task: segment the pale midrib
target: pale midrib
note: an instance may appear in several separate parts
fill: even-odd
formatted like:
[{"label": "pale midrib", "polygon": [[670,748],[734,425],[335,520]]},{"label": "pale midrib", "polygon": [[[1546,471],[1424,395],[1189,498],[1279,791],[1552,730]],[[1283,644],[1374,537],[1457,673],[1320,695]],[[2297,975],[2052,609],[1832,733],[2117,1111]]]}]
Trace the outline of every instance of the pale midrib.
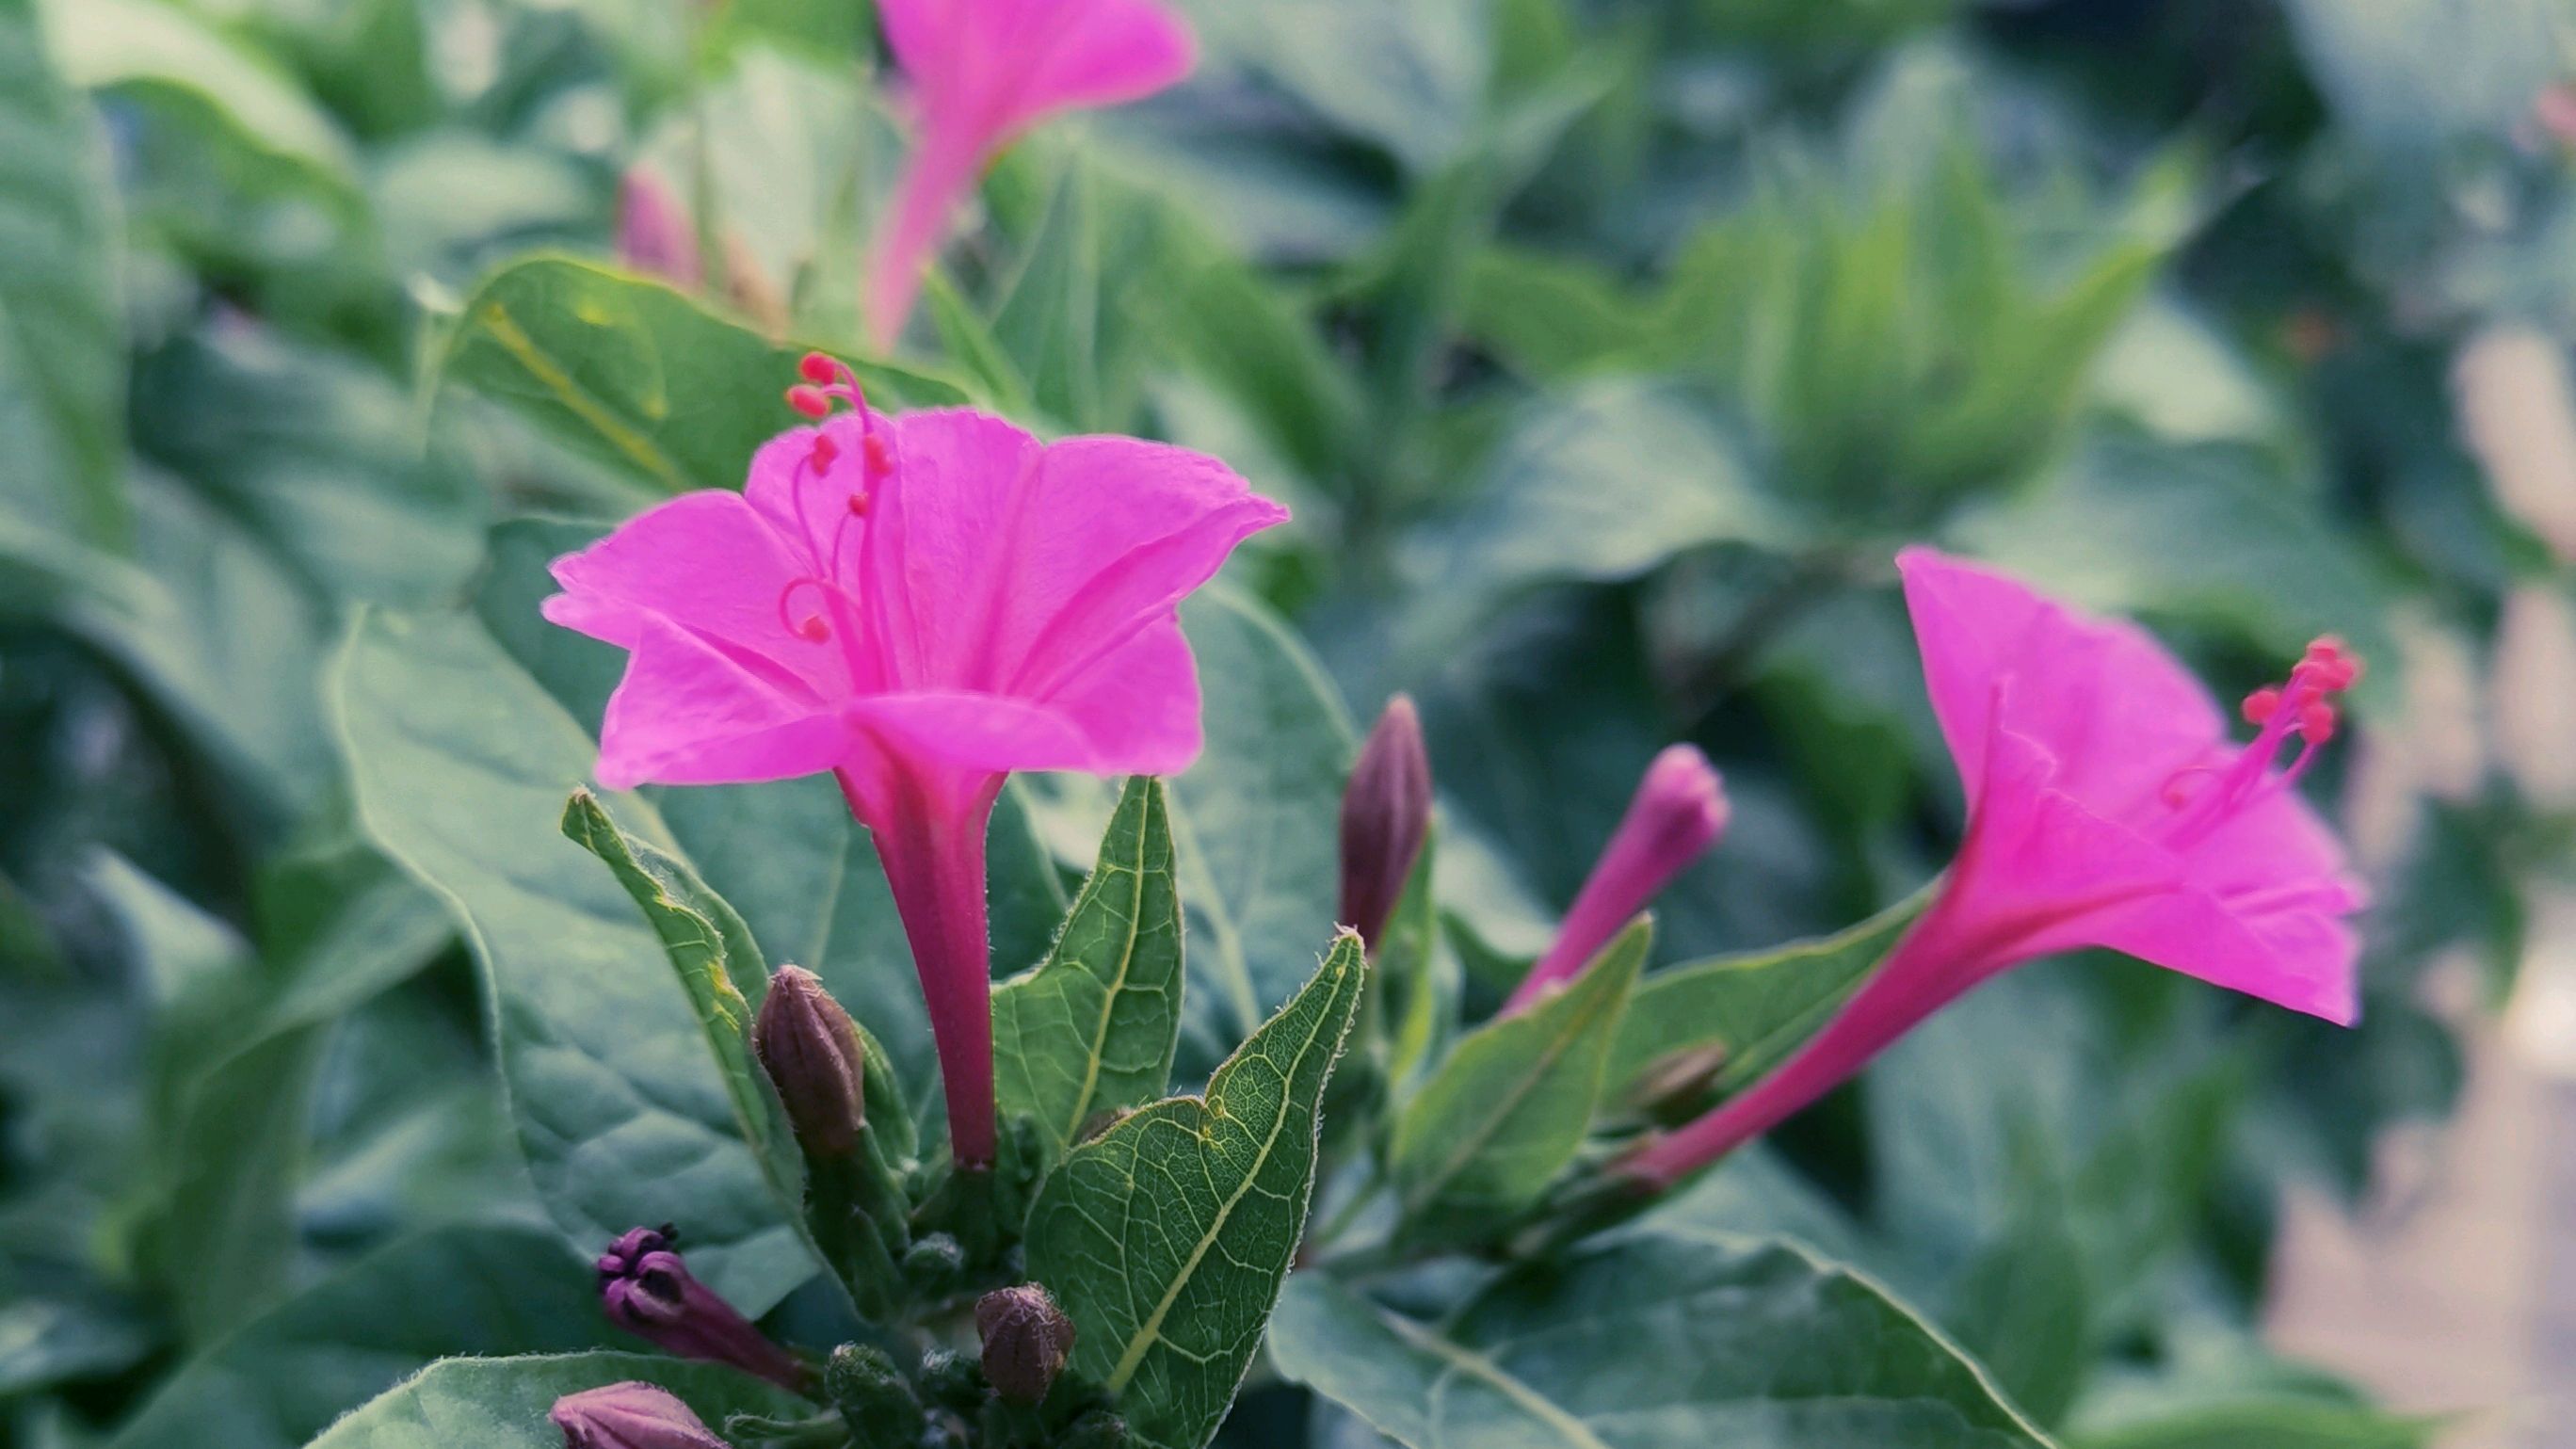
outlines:
[{"label": "pale midrib", "polygon": [[[1337,998],[1282,1072],[1280,1111],[1238,1187],[1229,1194],[1147,1319],[1140,1326],[1105,1383],[1110,1394],[1122,1391],[1154,1344],[1160,1341],[1161,1325],[1243,1198],[1252,1190],[1294,1111],[1292,1087],[1297,1069],[1327,1033],[1323,1029],[1342,1008]],[[1335,997],[1339,996],[1344,983],[1334,982]]]},{"label": "pale midrib", "polygon": [[633,461],[658,477],[675,493],[687,486],[687,479],[675,463],[656,445],[620,421],[608,407],[580,385],[519,327],[506,307],[497,301],[483,303],[476,315],[487,333],[561,402]]},{"label": "pale midrib", "polygon": [[1399,1337],[1412,1346],[1489,1385],[1580,1449],[1609,1449],[1608,1445],[1590,1430],[1587,1425],[1486,1358],[1436,1334],[1403,1317],[1381,1312],[1378,1317]]},{"label": "pale midrib", "polygon": [[1068,1142],[1076,1137],[1089,1114],[1101,1071],[1107,1038],[1118,999],[1127,982],[1141,935],[1142,898],[1145,893],[1146,828],[1140,824],[1132,873],[1135,881],[1128,914],[1129,926],[1114,979],[1108,983],[1080,1089],[1063,1135]]}]

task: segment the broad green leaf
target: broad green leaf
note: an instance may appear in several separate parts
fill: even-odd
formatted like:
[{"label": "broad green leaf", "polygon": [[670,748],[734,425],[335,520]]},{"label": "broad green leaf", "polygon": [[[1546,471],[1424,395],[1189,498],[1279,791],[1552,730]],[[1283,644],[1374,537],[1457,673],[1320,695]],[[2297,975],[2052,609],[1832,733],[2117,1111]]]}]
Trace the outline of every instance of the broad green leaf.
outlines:
[{"label": "broad green leaf", "polygon": [[[566,257],[542,256],[514,263],[486,279],[471,297],[437,367],[441,384],[468,388],[512,407],[566,442],[662,493],[741,487],[752,455],[763,442],[803,421],[780,400],[806,348],[777,342],[713,312],[665,284]],[[876,405],[892,407],[963,403],[967,394],[944,379],[887,364],[853,363]]]},{"label": "broad green leaf", "polygon": [[111,1449],[296,1449],[351,1410],[442,1355],[558,1352],[590,1347],[615,1337],[600,1315],[592,1266],[551,1231],[517,1226],[473,1225],[440,1229],[392,1244],[269,1311],[183,1368],[160,1388],[111,1443]]},{"label": "broad green leaf", "polygon": [[567,1394],[632,1380],[647,1380],[677,1395],[709,1425],[721,1425],[729,1415],[749,1413],[768,1417],[809,1417],[812,1407],[784,1391],[719,1365],[677,1362],[661,1356],[607,1352],[494,1359],[448,1359],[435,1364],[346,1417],[311,1442],[311,1449],[516,1449],[560,1449],[564,1436],[546,1417],[555,1400]]},{"label": "broad green leaf", "polygon": [[1109,826],[1093,873],[1074,902],[1053,950],[1042,965],[997,987],[993,1000],[998,1102],[1006,1114],[1033,1116],[1054,1146],[1068,1146],[1095,1113],[1147,1104],[1167,1090],[1177,1040],[1183,984],[1182,918],[1164,790],[1156,779],[1131,779]]},{"label": "broad green leaf", "polygon": [[[1473,625],[1493,604],[1528,588],[1551,583],[1620,581],[1651,571],[1681,553],[1729,542],[1769,548],[1795,542],[1797,534],[1779,508],[1760,491],[1732,442],[1706,414],[1674,390],[1613,381],[1581,388],[1533,408],[1496,449],[1468,505],[1421,540],[1410,571],[1446,591],[1435,622],[1453,631]],[[1444,637],[1439,627],[1424,625],[1434,639]]]},{"label": "broad green leaf", "polygon": [[129,528],[121,475],[124,335],[115,280],[117,249],[106,160],[87,106],[51,69],[34,0],[0,0],[0,429],[12,442],[0,459],[0,507],[99,546],[121,546]]},{"label": "broad green leaf", "polygon": [[2402,1416],[2362,1406],[2285,1399],[2212,1404],[2099,1431],[2070,1433],[2068,1449],[2420,1449],[2437,1442],[2447,1426],[2441,1418]]},{"label": "broad green leaf", "polygon": [[1419,1322],[1376,1305],[1322,1272],[1294,1278],[1271,1325],[1271,1353],[1281,1372],[1354,1411],[1410,1449],[1894,1449],[2031,1449],[2051,1442],[2001,1398],[1981,1371],[1936,1331],[1865,1278],[1785,1245],[1711,1235],[1635,1231],[1506,1276],[1474,1297],[1445,1327]]},{"label": "broad green leaf", "polygon": [[208,26],[186,8],[150,0],[46,0],[53,44],[67,75],[84,87],[136,89],[182,101],[189,115],[231,130],[241,141],[289,165],[347,184],[356,166],[348,138],[336,122],[263,55]]},{"label": "broad green leaf", "polygon": [[[328,690],[362,828],[374,842],[448,902],[485,975],[510,1102],[539,1195],[574,1242],[594,1249],[636,1223],[677,1221],[697,1272],[748,1312],[762,1312],[814,1270],[789,1211],[765,1181],[706,1040],[659,942],[615,877],[558,830],[565,798],[585,781],[595,750],[581,728],[468,617],[365,613],[352,628]],[[659,824],[640,800],[628,818],[645,830]]]},{"label": "broad green leaf", "polygon": [[1302,981],[1312,954],[1300,944],[1331,923],[1338,901],[1337,819],[1355,738],[1338,693],[1297,638],[1266,608],[1226,589],[1208,589],[1183,604],[1180,616],[1200,666],[1206,746],[1198,762],[1169,785],[1171,825],[1192,950],[1184,1020],[1202,1066],[1256,1028]]},{"label": "broad green leaf", "polygon": [[1605,1104],[1614,1108],[1672,1097],[1686,1109],[1708,1091],[1728,1092],[1757,1079],[1812,1034],[1883,958],[1921,911],[1927,897],[1920,894],[1837,934],[1760,952],[1714,958],[1661,970],[1643,980],[1620,1027],[1607,1070]]},{"label": "broad green leaf", "polygon": [[288,343],[271,332],[194,336],[158,349],[137,372],[134,429],[139,453],[181,477],[212,506],[239,521],[317,594],[417,606],[453,597],[481,561],[487,499],[481,483],[435,451],[424,451],[415,399],[360,356]]},{"label": "broad green leaf", "polygon": [[1217,1070],[1203,1098],[1174,1098],[1148,1107],[1071,1151],[1032,1208],[1027,1239],[1030,1273],[1054,1293],[1079,1328],[1073,1366],[1118,1396],[1118,1410],[1149,1449],[1198,1449],[1214,1434],[1249,1366],[1301,1235],[1314,1181],[1320,1102],[1364,992],[1366,967],[1358,938],[1344,934],[1307,987]]},{"label": "broad green leaf", "polygon": [[1518,1014],[1495,1021],[1466,1037],[1405,1108],[1396,1126],[1389,1163],[1410,1234],[1431,1237],[1468,1236],[1499,1226],[1536,1202],[1579,1149],[1599,1099],[1614,1038],[1648,952],[1652,925],[1642,917],[1623,930],[1576,980]]}]

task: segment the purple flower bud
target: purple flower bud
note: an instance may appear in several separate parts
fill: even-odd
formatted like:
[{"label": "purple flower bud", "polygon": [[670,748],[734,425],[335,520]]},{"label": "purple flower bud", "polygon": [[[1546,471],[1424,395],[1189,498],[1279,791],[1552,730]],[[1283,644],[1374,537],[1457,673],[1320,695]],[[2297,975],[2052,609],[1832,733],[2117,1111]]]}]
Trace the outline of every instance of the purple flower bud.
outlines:
[{"label": "purple flower bud", "polygon": [[661,278],[686,288],[696,288],[703,279],[703,267],[695,230],[684,207],[656,172],[640,164],[629,168],[621,177],[615,250],[618,262],[633,271]]},{"label": "purple flower bud", "polygon": [[790,964],[776,971],[752,1029],[752,1044],[762,1067],[775,1087],[800,1144],[811,1157],[835,1158],[847,1155],[856,1144],[864,1122],[863,1076],[865,1056],[856,1025],[811,972]]},{"label": "purple flower bud", "polygon": [[803,1364],[761,1334],[742,1314],[691,1275],[674,1247],[675,1230],[667,1224],[658,1229],[637,1227],[620,1236],[597,1261],[604,1309],[613,1324],[683,1358],[725,1363],[801,1393],[809,1386],[811,1374]]},{"label": "purple flower bud", "polygon": [[1353,927],[1374,952],[1400,899],[1425,842],[1431,814],[1432,780],[1419,718],[1411,699],[1399,693],[1389,701],[1362,749],[1345,793],[1340,818],[1341,886],[1340,920]]},{"label": "purple flower bud", "polygon": [[566,1449],[729,1449],[686,1404],[668,1392],[645,1382],[623,1382],[558,1398],[548,1417],[563,1432]]},{"label": "purple flower bud", "polygon": [[1005,1401],[1033,1405],[1044,1400],[1068,1361],[1075,1339],[1075,1326],[1041,1286],[1033,1284],[995,1290],[978,1299],[975,1314],[986,1380]]},{"label": "purple flower bud", "polygon": [[1696,747],[1675,744],[1659,754],[1647,770],[1624,817],[1563,921],[1558,938],[1530,971],[1506,1005],[1505,1014],[1524,1009],[1549,988],[1580,973],[1606,943],[1674,877],[1707,850],[1725,829],[1729,811],[1719,774]]}]

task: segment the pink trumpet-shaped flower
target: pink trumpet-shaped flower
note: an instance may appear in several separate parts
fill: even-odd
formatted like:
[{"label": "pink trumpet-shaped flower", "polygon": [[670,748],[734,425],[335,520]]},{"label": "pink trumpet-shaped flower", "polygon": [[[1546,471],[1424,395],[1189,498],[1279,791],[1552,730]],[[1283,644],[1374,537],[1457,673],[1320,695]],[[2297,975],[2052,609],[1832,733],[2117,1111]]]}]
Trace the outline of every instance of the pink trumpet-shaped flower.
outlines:
[{"label": "pink trumpet-shaped flower", "polygon": [[1242,539],[1288,516],[1213,457],[1117,436],[1041,442],[1001,419],[969,410],[875,414],[844,367],[817,354],[789,400],[820,424],[783,433],[756,454],[744,492],[693,492],[655,507],[552,568],[564,592],[545,601],[546,618],[631,651],[626,674],[606,709],[597,774],[604,786],[757,782],[830,771],[873,836],[915,955],[944,1072],[953,1147],[961,1165],[989,1164],[995,1146],[985,856],[989,811],[1011,770],[1167,775],[1191,764],[1202,744],[1196,667],[1175,615],[1180,599],[1210,579]]},{"label": "pink trumpet-shaped flower", "polygon": [[987,162],[1015,137],[1056,112],[1131,102],[1164,89],[1186,76],[1196,59],[1192,34],[1177,12],[1156,0],[879,0],[891,51],[908,79],[919,126],[916,144],[874,248],[865,295],[871,342],[884,349],[901,333],[923,278],[954,213]]},{"label": "pink trumpet-shaped flower", "polygon": [[1720,776],[1701,751],[1690,745],[1674,745],[1659,753],[1642,778],[1630,806],[1567,913],[1552,947],[1532,967],[1503,1008],[1506,1015],[1526,1009],[1550,988],[1581,973],[1611,938],[1676,876],[1709,849],[1724,830],[1730,813]]},{"label": "pink trumpet-shaped flower", "polygon": [[[1934,1011],[2003,969],[2076,947],[2108,947],[2342,1025],[2355,1020],[2358,938],[2344,919],[2365,904],[2340,843],[2293,788],[2337,729],[2336,696],[2358,679],[2360,663],[2331,638],[2313,644],[2283,686],[2254,691],[2242,708],[2257,737],[2238,747],[2212,698],[2178,662],[2135,625],[2085,615],[1999,573],[1918,547],[1898,556],[1933,705],[1967,793],[1970,820],[1960,852],[1933,902],[1876,972],[1812,1041],[1770,1076],[1694,1123],[1645,1143],[1621,1168],[1652,1187],[1672,1184],[1813,1102]],[[2274,766],[2294,739],[2300,748],[2286,769]]]}]

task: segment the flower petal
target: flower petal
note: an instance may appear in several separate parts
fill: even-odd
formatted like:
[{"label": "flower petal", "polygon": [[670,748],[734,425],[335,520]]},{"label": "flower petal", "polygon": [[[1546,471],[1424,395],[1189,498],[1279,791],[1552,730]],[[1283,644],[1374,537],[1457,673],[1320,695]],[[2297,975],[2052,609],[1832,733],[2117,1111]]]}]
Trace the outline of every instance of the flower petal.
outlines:
[{"label": "flower petal", "polygon": [[930,125],[971,128],[974,151],[984,154],[1051,112],[1127,102],[1157,92],[1185,77],[1195,62],[1195,45],[1187,25],[1172,8],[1155,0],[879,0],[890,47],[915,86]]},{"label": "flower petal", "polygon": [[605,711],[597,776],[610,789],[627,789],[643,783],[684,784],[749,783],[798,777],[831,769],[850,749],[850,731],[834,708],[790,696],[702,638],[658,616],[648,616],[632,645],[628,668]]},{"label": "flower petal", "polygon": [[2205,758],[2223,737],[2224,720],[2201,684],[2146,633],[2125,621],[2101,619],[2067,607],[1996,571],[1918,546],[1899,553],[1898,565],[1923,660],[1928,691],[1972,804],[1982,795],[1981,761],[1993,684],[2010,677],[2010,729],[2045,746],[2058,762],[2055,784],[2099,813],[2119,818],[2156,797],[2175,771]]},{"label": "flower petal", "polygon": [[1048,702],[1084,734],[1091,747],[1094,772],[1114,774],[1177,775],[1194,763],[1203,748],[1201,696],[1194,656],[1176,618],[1167,615],[1141,629],[1058,691]]}]

